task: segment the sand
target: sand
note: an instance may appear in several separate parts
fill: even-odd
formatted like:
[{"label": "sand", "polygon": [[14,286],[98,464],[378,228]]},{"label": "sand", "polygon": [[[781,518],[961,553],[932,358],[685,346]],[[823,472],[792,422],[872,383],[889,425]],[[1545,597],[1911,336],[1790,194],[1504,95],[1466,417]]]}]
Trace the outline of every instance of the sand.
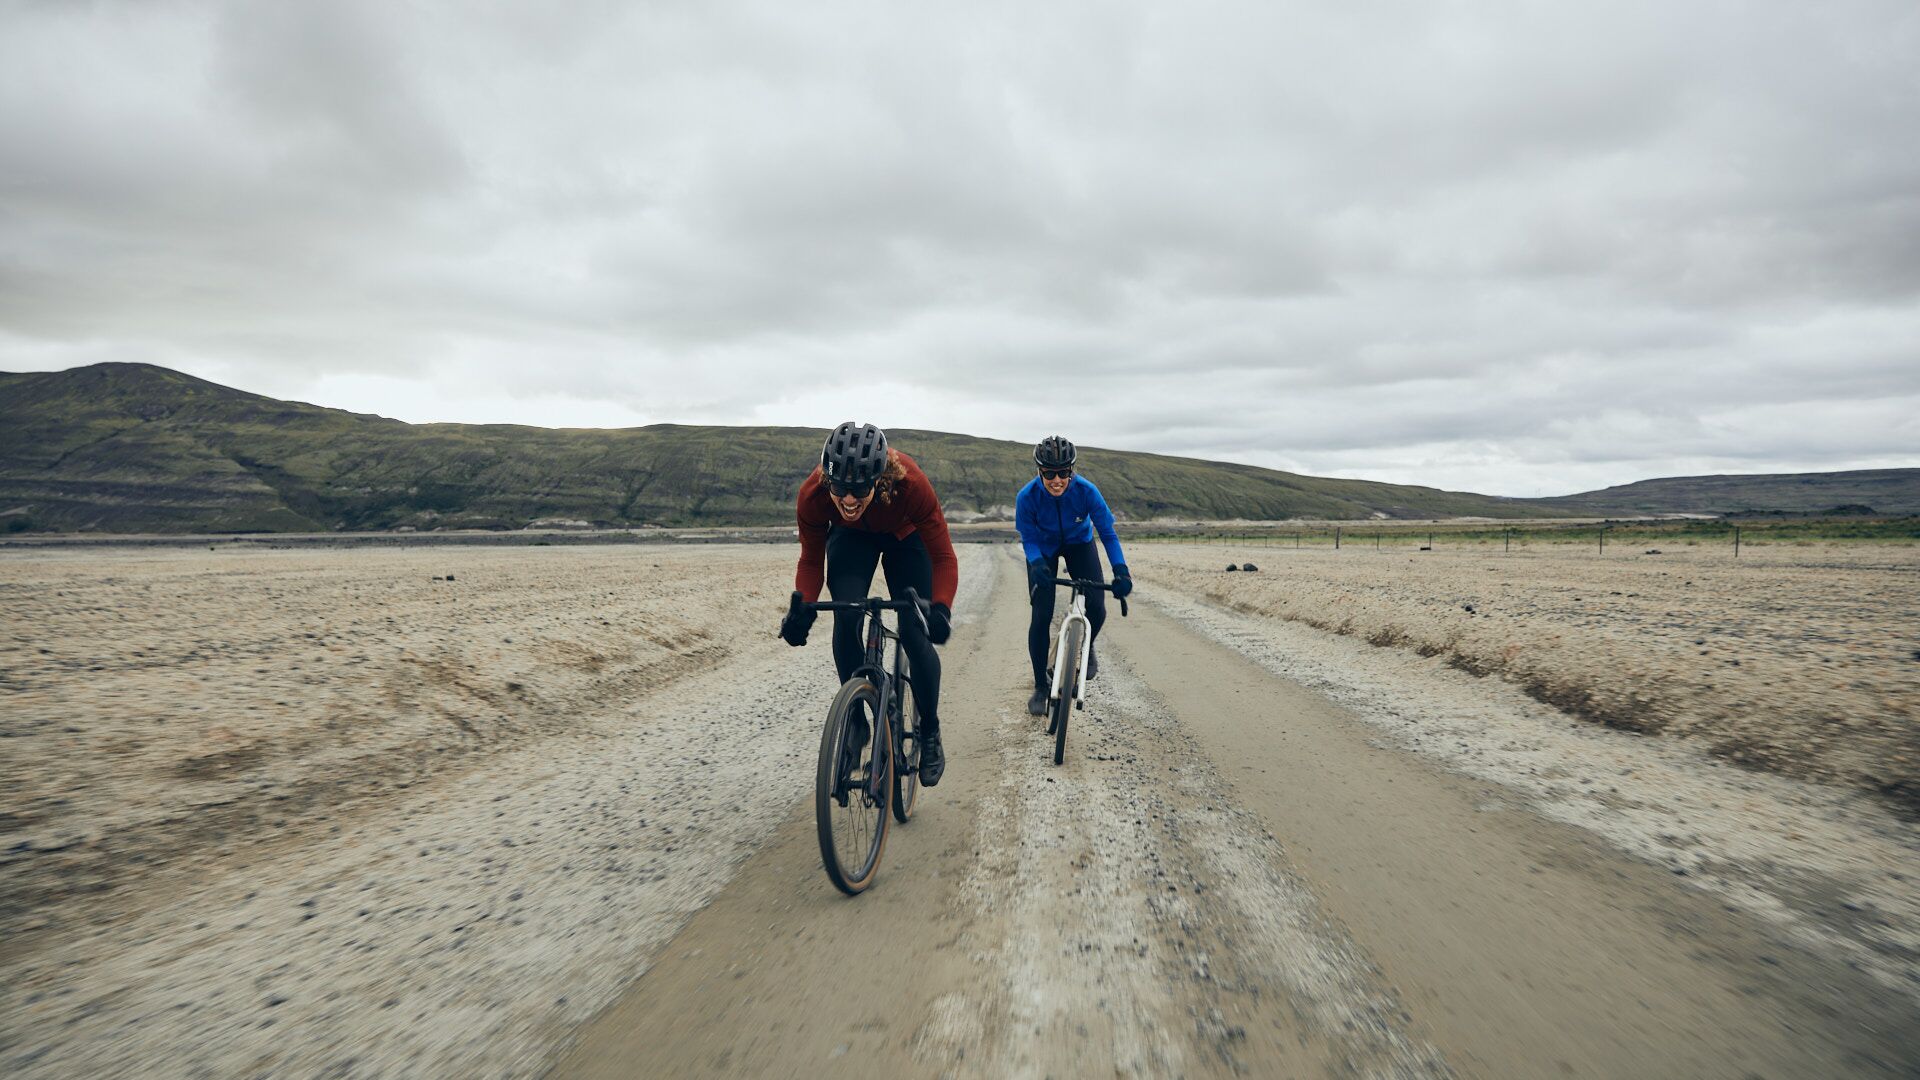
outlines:
[{"label": "sand", "polygon": [[[1715,751],[1713,695],[1661,697],[1663,724],[1613,722],[1599,690],[1572,715],[1542,701],[1528,674],[1604,689],[1607,668],[1668,662],[1673,685],[1725,681],[1721,653],[1673,645],[1709,617],[1750,650],[1814,648],[1789,636],[1732,633],[1773,608],[1825,604],[1819,632],[1851,640],[1898,631],[1913,579],[1903,551],[1757,560],[1749,568],[1656,556],[1587,565],[1573,552],[1491,555],[1231,552],[1263,570],[1223,575],[1226,551],[1140,544],[1135,618],[1115,622],[1063,767],[1025,710],[1024,606],[1014,548],[964,544],[955,638],[944,650],[950,772],[893,840],[875,890],[848,901],[820,873],[808,800],[821,715],[835,685],[823,631],[802,651],[772,638],[793,571],[791,546],[33,551],[0,555],[0,889],[0,1070],[14,1075],[534,1076],[693,1072],[1001,1075],[1089,1067],[1119,1075],[1346,1074],[1901,1075],[1917,1062],[1920,840],[1884,791]],[[1848,667],[1883,739],[1914,694],[1862,650]],[[1819,686],[1778,674],[1746,692],[1821,700]],[[1476,672],[1485,644],[1519,640],[1513,668]],[[1758,712],[1735,731],[1792,743]],[[1707,616],[1678,602],[1723,579],[1715,588]],[[1838,743],[1810,762],[1851,761],[1863,751]]]},{"label": "sand", "polygon": [[0,601],[8,617],[0,638],[0,861],[0,933],[17,946],[21,935],[84,922],[101,899],[146,877],[235,861],[252,847],[315,842],[397,798],[452,780],[493,754],[620,721],[619,704],[724,660],[748,638],[770,638],[789,587],[791,553],[782,548],[693,546],[514,549],[53,551],[0,557]]},{"label": "sand", "polygon": [[[1131,554],[1138,578],[1250,614],[1291,620],[1384,646],[1435,656],[1473,674],[1498,677],[1571,714],[1626,731],[1682,739],[1741,766],[1870,792],[1909,813],[1920,813],[1920,546],[1750,546],[1737,561],[1720,548],[1676,547],[1658,554],[1535,544],[1506,555],[1498,545],[1376,550],[1364,539],[1341,550],[1138,543]],[[1255,574],[1223,572],[1228,562],[1257,565]]]}]

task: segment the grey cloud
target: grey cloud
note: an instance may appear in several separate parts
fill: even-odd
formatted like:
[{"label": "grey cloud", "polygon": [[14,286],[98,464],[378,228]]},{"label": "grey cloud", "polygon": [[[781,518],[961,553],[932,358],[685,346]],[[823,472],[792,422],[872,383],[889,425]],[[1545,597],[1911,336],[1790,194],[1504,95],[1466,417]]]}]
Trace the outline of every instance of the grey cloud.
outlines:
[{"label": "grey cloud", "polygon": [[[141,357],[295,397],[327,374],[396,375],[424,388],[403,398],[510,411],[516,398],[564,420],[567,402],[659,420],[832,423],[853,399],[890,423],[1018,438],[1067,427],[1084,442],[1523,494],[1579,476],[1614,483],[1691,464],[1913,460],[1914,426],[1888,407],[1920,397],[1920,157],[1919,23],[1902,0],[1854,0],[1808,9],[1713,4],[1272,6],[1224,1],[1184,7],[968,5],[911,13],[889,3],[633,5],[171,3],[15,6],[0,14],[0,369]],[[379,412],[379,399],[325,403]]]}]

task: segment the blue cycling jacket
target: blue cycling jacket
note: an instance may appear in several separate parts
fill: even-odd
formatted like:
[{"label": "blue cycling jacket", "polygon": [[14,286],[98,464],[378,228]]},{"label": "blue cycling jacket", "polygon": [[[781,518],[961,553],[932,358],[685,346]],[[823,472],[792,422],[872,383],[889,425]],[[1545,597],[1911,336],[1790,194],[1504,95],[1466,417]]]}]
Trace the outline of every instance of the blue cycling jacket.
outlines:
[{"label": "blue cycling jacket", "polygon": [[1046,559],[1058,554],[1068,545],[1092,541],[1096,528],[1111,565],[1125,565],[1125,557],[1115,530],[1112,512],[1097,487],[1083,477],[1075,475],[1061,497],[1052,496],[1037,475],[1020,491],[1016,499],[1016,523],[1028,561]]}]

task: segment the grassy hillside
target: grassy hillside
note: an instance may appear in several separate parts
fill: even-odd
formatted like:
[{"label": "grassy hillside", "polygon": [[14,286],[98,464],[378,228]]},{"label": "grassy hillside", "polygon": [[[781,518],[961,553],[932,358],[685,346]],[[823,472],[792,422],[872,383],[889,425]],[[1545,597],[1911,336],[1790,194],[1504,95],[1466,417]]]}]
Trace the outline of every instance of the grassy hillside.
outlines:
[{"label": "grassy hillside", "polygon": [[[811,429],[661,425],[628,429],[553,429],[504,425],[419,424],[265,398],[150,365],[103,364],[61,372],[0,374],[0,527],[125,532],[218,532],[451,527],[516,528],[546,517],[616,525],[754,524],[788,522],[797,485],[816,460],[824,432]],[[1361,481],[1320,479],[1233,464],[1085,447],[1081,462],[1122,518],[1351,519],[1554,514],[1527,501]],[[953,516],[1004,513],[1032,472],[1028,444],[898,428],[889,432],[894,444],[922,462]]]},{"label": "grassy hillside", "polygon": [[1541,504],[1560,508],[1569,514],[1637,514],[1690,513],[1740,514],[1752,512],[1826,513],[1844,506],[1886,515],[1920,514],[1920,468],[1797,474],[1718,475],[1654,479],[1568,496],[1538,500]]}]

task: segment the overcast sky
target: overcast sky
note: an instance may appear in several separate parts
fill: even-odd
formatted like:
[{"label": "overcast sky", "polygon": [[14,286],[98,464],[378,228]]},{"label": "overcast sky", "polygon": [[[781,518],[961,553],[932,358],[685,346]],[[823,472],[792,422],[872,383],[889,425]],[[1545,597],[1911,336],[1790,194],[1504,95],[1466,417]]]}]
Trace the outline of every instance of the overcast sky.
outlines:
[{"label": "overcast sky", "polygon": [[1658,475],[1920,465],[1920,6],[1912,0],[1574,3],[1420,0],[1182,3],[774,3],[0,2],[0,370],[58,369],[105,360],[156,362],[256,392],[407,419],[614,427],[664,421],[827,426],[847,418],[1032,441],[1057,430],[1082,443],[1512,495],[1558,494]]}]

